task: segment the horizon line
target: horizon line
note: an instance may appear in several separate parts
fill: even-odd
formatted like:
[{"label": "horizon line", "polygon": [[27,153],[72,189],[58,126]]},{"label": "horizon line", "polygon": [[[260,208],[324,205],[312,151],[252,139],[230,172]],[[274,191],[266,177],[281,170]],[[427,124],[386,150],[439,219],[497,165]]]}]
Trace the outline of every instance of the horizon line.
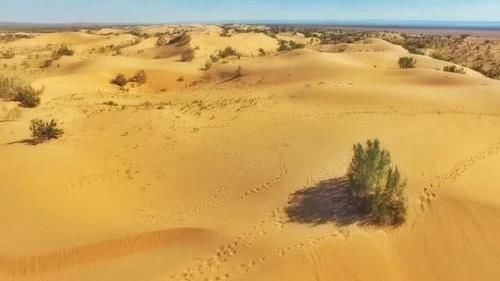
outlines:
[{"label": "horizon line", "polygon": [[250,19],[246,20],[211,20],[189,21],[141,22],[103,22],[99,21],[79,22],[48,22],[8,21],[0,21],[0,27],[21,27],[25,26],[34,27],[98,27],[127,26],[156,25],[197,25],[202,24],[207,25],[212,24],[216,25],[223,24],[237,24],[260,25],[307,25],[348,27],[397,28],[419,28],[434,29],[439,28],[443,29],[500,30],[500,20],[496,21],[432,20],[410,19],[409,20],[387,19],[363,19],[343,20],[299,19]]}]

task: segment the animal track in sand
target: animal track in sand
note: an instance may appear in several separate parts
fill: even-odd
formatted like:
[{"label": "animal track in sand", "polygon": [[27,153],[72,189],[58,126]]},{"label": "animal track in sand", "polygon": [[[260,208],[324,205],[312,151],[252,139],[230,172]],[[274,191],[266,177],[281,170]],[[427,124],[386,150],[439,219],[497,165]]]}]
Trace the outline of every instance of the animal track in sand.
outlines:
[{"label": "animal track in sand", "polygon": [[[283,228],[285,219],[280,208],[276,208],[268,212],[265,219],[256,224],[247,231],[239,234],[232,240],[218,247],[213,255],[195,265],[188,268],[183,272],[179,274],[170,276],[170,280],[183,281],[206,280],[225,280],[229,279],[229,274],[224,274],[220,275],[221,266],[228,263],[230,259],[244,249],[251,249],[257,241],[262,237],[266,235],[273,229],[281,230]],[[269,181],[263,184],[258,187],[239,195],[230,198],[229,201],[240,200],[257,193],[262,192],[281,181],[288,171],[283,161],[282,157],[278,154],[279,159],[282,164],[279,174]],[[239,267],[243,274],[252,268],[265,261],[267,257],[262,257],[256,261],[253,260]],[[223,190],[215,194],[220,194]],[[215,196],[214,201],[219,196]],[[200,208],[195,211],[200,211]],[[207,206],[203,206],[205,209]]]},{"label": "animal track in sand", "polygon": [[278,151],[275,151],[281,165],[279,172],[273,177],[264,183],[242,193],[229,197],[224,197],[223,195],[233,183],[237,182],[237,179],[250,169],[259,165],[263,161],[260,159],[255,161],[250,164],[248,164],[241,170],[236,173],[228,179],[219,182],[212,195],[209,200],[205,200],[201,202],[195,207],[189,209],[178,213],[176,216],[176,221],[184,221],[189,216],[200,212],[209,208],[218,206],[226,202],[232,202],[240,200],[243,200],[248,197],[266,191],[272,186],[280,182],[288,173],[288,169],[281,155]]},{"label": "animal track in sand", "polygon": [[496,143],[491,145],[479,152],[473,155],[467,159],[457,164],[449,171],[444,174],[437,176],[430,180],[430,183],[425,186],[422,191],[422,194],[419,200],[419,203],[423,211],[428,206],[429,206],[434,199],[437,198],[437,194],[436,190],[440,188],[444,185],[454,182],[462,175],[467,172],[470,167],[479,162],[497,154],[500,150],[500,143]]},{"label": "animal track in sand", "polygon": [[181,221],[185,220],[188,216],[199,213],[203,210],[212,207],[217,206],[221,204],[222,196],[229,188],[233,184],[238,181],[236,180],[241,176],[247,171],[253,167],[257,166],[261,161],[257,160],[249,164],[246,164],[244,168],[238,171],[228,178],[223,180],[218,183],[209,199],[201,202],[196,206],[186,210],[179,212],[176,216],[176,221]]},{"label": "animal track in sand", "polygon": [[316,120],[327,120],[359,115],[370,115],[381,116],[394,115],[407,116],[411,117],[428,115],[441,116],[453,114],[454,115],[463,115],[476,118],[489,117],[497,118],[500,117],[500,113],[486,113],[468,112],[456,110],[449,110],[443,111],[439,110],[409,111],[403,111],[391,109],[386,110],[362,110],[346,111],[330,112],[316,113],[294,114],[290,114],[285,117],[273,117],[271,118],[273,126],[281,126],[281,122],[285,122],[291,120],[306,120],[311,119]]},{"label": "animal track in sand", "polygon": [[260,264],[262,264],[266,261],[266,257],[262,257],[256,260],[252,260],[248,262],[240,264],[239,267],[241,273],[247,273],[253,268]]},{"label": "animal track in sand", "polygon": [[285,163],[283,163],[280,168],[280,172],[272,179],[256,187],[241,194],[233,196],[234,197],[229,198],[230,201],[242,200],[250,196],[263,192],[267,190],[272,186],[280,182],[283,178],[283,177],[287,175],[288,171],[287,167]]},{"label": "animal track in sand", "polygon": [[337,233],[332,233],[330,236],[326,235],[315,237],[308,237],[305,241],[301,241],[294,243],[291,244],[287,246],[277,248],[277,252],[278,256],[282,257],[286,255],[290,252],[294,250],[299,250],[305,248],[314,246],[319,243],[328,239],[332,238],[336,238],[341,235],[345,237],[349,236],[345,234],[341,234],[343,233],[341,232]]},{"label": "animal track in sand", "polygon": [[[284,215],[280,213],[282,208],[276,208],[266,213],[266,218],[257,223],[246,231],[239,234],[232,240],[221,245],[217,248],[212,256],[205,259],[193,266],[189,267],[179,274],[170,276],[170,280],[180,281],[227,280],[230,276],[227,274],[219,274],[222,266],[229,263],[231,258],[237,255],[242,251],[251,249],[259,239],[261,239],[273,230],[281,231],[284,224],[280,223],[283,219]],[[267,257],[261,257],[258,259],[253,259],[247,262],[234,266],[243,274],[248,272],[253,268],[266,262]]]}]

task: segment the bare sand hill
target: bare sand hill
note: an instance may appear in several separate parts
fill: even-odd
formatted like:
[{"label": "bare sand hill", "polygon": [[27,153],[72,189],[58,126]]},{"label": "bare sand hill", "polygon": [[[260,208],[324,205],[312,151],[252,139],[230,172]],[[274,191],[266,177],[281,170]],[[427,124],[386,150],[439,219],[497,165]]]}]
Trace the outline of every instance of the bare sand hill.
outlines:
[{"label": "bare sand hill", "polygon": [[[0,222],[0,280],[173,280],[177,281],[218,280],[417,280],[496,280],[500,278],[500,193],[498,189],[500,154],[500,83],[467,69],[465,75],[438,71],[448,63],[417,55],[417,69],[399,70],[397,60],[408,52],[380,39],[349,44],[342,54],[327,46],[276,53],[277,40],[262,33],[242,33],[223,38],[218,27],[195,27],[190,31],[192,47],[198,46],[197,59],[182,63],[177,56],[157,59],[148,55],[132,55],[139,50],[156,48],[156,36],[124,48],[122,54],[82,52],[82,48],[119,41],[131,34],[108,35],[112,32],[43,34],[9,43],[14,48],[61,42],[78,51],[71,57],[61,57],[54,66],[39,71],[34,63],[25,69],[4,68],[2,75],[18,75],[36,87],[45,87],[40,106],[32,109],[22,108],[20,120],[6,121],[0,109]],[[379,137],[408,181],[407,190],[410,206],[408,222],[398,229],[362,226],[344,214],[349,210],[338,207],[347,198],[334,187],[341,186],[351,157],[352,144]],[[62,138],[38,145],[26,144],[31,118],[56,119],[65,132]],[[199,70],[206,57],[229,45],[242,52],[242,58],[229,57],[216,62],[208,71]],[[129,77],[142,68],[149,75],[146,84],[129,83],[123,90],[108,82],[119,72]],[[15,108],[15,102],[0,101],[0,108]],[[258,47],[270,51],[264,56],[257,56]],[[151,34],[162,31],[162,27],[152,27]],[[29,61],[27,52],[18,59]]]}]

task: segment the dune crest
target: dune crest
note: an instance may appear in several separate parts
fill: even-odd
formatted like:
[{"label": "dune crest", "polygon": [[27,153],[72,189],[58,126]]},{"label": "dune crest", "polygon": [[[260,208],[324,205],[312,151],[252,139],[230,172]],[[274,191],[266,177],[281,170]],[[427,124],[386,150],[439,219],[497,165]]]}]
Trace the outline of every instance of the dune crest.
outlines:
[{"label": "dune crest", "polygon": [[178,228],[144,233],[119,239],[111,240],[74,248],[70,249],[60,250],[49,254],[22,258],[14,260],[0,259],[0,267],[4,273],[7,273],[18,277],[26,275],[38,274],[50,271],[62,270],[76,266],[129,256],[164,248],[173,247],[192,247],[206,243],[213,239],[213,233],[207,230],[192,228]]}]

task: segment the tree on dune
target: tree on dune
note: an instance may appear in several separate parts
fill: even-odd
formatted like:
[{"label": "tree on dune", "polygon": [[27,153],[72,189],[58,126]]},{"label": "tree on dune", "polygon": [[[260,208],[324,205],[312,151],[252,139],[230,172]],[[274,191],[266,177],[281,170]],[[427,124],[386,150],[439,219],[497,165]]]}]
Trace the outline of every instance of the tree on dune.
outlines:
[{"label": "tree on dune", "polygon": [[391,162],[390,153],[386,150],[381,148],[378,138],[373,140],[368,140],[365,147],[359,143],[353,146],[353,155],[347,175],[349,183],[349,194],[351,199],[357,206],[360,211],[369,215],[374,223],[382,225],[400,225],[404,223],[407,211],[407,200],[404,194],[404,188],[406,183],[401,177],[398,167],[391,167]]}]

